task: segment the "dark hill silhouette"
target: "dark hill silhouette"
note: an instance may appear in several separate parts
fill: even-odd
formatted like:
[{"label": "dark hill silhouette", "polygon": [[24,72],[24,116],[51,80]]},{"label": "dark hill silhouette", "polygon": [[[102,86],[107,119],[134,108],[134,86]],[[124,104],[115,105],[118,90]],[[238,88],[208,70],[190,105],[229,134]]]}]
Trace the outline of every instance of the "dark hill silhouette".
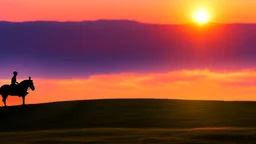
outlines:
[{"label": "dark hill silhouette", "polygon": [[43,104],[36,104],[23,106],[1,107],[0,110],[0,124],[1,122],[0,131],[23,131],[32,130],[55,129],[92,128],[180,128],[203,127],[256,127],[256,102],[233,102],[211,101],[194,101],[145,99],[117,99],[115,100],[99,100],[77,101],[59,102]]},{"label": "dark hill silhouette", "polygon": [[[0,46],[1,50],[0,57],[0,61],[8,61],[8,64],[4,63],[0,63],[0,67],[11,68],[25,65],[28,67],[20,67],[21,71],[31,71],[32,67],[39,77],[47,72],[47,76],[52,75],[62,77],[66,77],[75,75],[79,77],[93,73],[100,73],[155,70],[189,68],[223,68],[227,69],[230,67],[255,67],[255,63],[256,59],[254,55],[256,51],[255,47],[256,43],[255,39],[256,35],[256,24],[210,24],[204,27],[199,27],[192,24],[171,25],[147,24],[132,21],[120,20],[100,20],[98,21],[68,22],[41,22],[43,21],[18,23],[6,22],[0,22]],[[64,74],[60,71],[68,71]]]}]

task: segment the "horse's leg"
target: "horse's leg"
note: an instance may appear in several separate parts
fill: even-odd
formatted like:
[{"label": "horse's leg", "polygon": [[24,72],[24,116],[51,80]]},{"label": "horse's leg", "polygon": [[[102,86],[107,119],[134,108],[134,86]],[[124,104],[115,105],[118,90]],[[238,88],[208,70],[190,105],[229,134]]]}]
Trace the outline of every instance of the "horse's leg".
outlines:
[{"label": "horse's leg", "polygon": [[2,98],[2,102],[4,102],[4,98],[3,94],[1,94]]},{"label": "horse's leg", "polygon": [[25,96],[22,96],[22,97],[23,104],[21,105],[25,105]]},{"label": "horse's leg", "polygon": [[2,100],[5,106],[8,106],[6,104],[6,100],[8,96],[7,94],[2,94],[2,98],[4,98]]}]

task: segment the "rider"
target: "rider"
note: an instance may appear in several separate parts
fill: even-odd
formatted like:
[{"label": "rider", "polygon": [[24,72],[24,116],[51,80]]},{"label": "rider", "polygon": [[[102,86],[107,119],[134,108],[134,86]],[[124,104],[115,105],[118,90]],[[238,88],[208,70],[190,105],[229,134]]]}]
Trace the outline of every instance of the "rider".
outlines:
[{"label": "rider", "polygon": [[15,70],[13,73],[14,75],[11,80],[11,85],[14,89],[17,85],[18,84],[19,84],[16,80],[16,78],[18,74]]}]

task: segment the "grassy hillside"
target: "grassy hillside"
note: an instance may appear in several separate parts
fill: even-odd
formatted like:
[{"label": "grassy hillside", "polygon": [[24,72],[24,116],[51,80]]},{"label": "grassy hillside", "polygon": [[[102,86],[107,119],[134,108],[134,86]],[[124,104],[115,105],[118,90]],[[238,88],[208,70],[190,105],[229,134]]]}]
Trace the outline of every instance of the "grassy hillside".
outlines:
[{"label": "grassy hillside", "polygon": [[232,102],[210,101],[190,101],[168,100],[135,99],[121,99],[119,100],[96,100],[80,101],[60,102],[44,104],[39,104],[22,106],[0,107],[0,131],[17,131],[53,129],[66,129],[89,128],[181,128],[204,127],[256,127],[256,102]]}]

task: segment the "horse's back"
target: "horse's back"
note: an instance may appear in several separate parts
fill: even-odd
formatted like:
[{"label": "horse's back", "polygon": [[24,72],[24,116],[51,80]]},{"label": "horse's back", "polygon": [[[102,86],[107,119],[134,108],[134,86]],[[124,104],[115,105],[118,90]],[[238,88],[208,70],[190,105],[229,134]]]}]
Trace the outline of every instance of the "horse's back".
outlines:
[{"label": "horse's back", "polygon": [[11,85],[5,84],[0,87],[0,91],[3,89],[7,88]]},{"label": "horse's back", "polygon": [[5,87],[11,86],[9,84],[5,84],[0,87],[0,88]]}]

